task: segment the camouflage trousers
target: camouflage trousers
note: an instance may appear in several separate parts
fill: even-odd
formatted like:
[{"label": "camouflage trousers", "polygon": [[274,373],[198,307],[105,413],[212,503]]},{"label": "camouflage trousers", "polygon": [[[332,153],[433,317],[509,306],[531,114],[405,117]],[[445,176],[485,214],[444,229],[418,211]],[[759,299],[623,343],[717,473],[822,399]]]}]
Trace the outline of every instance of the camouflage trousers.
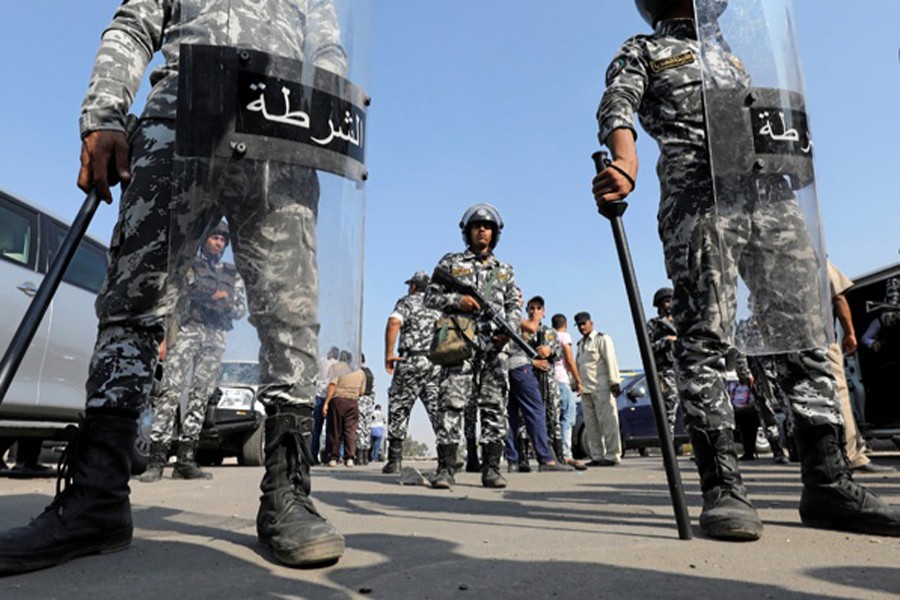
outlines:
[{"label": "camouflage trousers", "polygon": [[173,436],[175,421],[183,391],[187,386],[189,390],[187,403],[182,415],[179,442],[197,442],[201,432],[209,399],[214,392],[225,346],[227,331],[189,322],[179,328],[174,344],[168,350],[163,370],[163,376],[159,392],[153,400],[154,419],[150,438],[152,442],[169,444]]},{"label": "camouflage trousers", "polygon": [[364,395],[359,398],[358,403],[359,419],[357,425],[356,447],[367,452],[370,447],[371,437],[371,423],[375,408],[375,399],[374,395]]},{"label": "camouflage trousers", "polygon": [[197,253],[204,230],[225,215],[231,225],[231,242],[237,269],[246,283],[250,320],[259,334],[261,377],[260,398],[267,406],[311,404],[314,397],[318,330],[317,314],[316,213],[319,190],[316,172],[305,168],[248,162],[239,165],[192,163],[174,158],[174,122],[166,120],[145,120],[130,139],[132,181],[123,193],[109,251],[110,262],[104,284],[95,303],[100,325],[87,383],[87,408],[108,407],[139,413],[145,408],[150,394],[159,345],[182,283],[181,272]]},{"label": "camouflage trousers", "polygon": [[407,356],[404,360],[397,363],[388,392],[388,440],[406,440],[411,411],[417,399],[421,399],[430,421],[432,428],[436,435],[440,427],[438,399],[441,368],[433,363],[425,356]]},{"label": "camouflage trousers", "polygon": [[439,428],[437,434],[437,444],[458,444],[464,411],[469,401],[474,402],[477,407],[481,422],[481,443],[504,443],[508,432],[507,415],[507,401],[508,387],[506,363],[506,355],[491,353],[484,356],[465,360],[462,364],[442,368],[441,373],[439,403]]},{"label": "camouflage trousers", "polygon": [[674,435],[677,418],[677,413],[679,405],[679,396],[676,373],[674,367],[661,367],[658,371],[660,389],[663,398],[670,435]]},{"label": "camouflage trousers", "polygon": [[[795,200],[774,197],[750,207],[727,209],[712,206],[710,190],[693,190],[662,199],[659,214],[659,232],[664,248],[667,274],[674,284],[673,316],[679,333],[675,352],[678,387],[688,430],[721,430],[734,427],[733,409],[725,388],[725,357],[732,343],[738,275],[742,277],[758,302],[778,303],[764,313],[772,316],[773,322],[763,324],[768,329],[790,331],[801,348],[822,329],[823,316],[818,309],[818,292],[795,284],[809,280],[810,270],[816,270],[815,255],[809,243],[802,214]],[[773,355],[776,375],[798,425],[843,424],[837,403],[835,382],[824,347]]]}]

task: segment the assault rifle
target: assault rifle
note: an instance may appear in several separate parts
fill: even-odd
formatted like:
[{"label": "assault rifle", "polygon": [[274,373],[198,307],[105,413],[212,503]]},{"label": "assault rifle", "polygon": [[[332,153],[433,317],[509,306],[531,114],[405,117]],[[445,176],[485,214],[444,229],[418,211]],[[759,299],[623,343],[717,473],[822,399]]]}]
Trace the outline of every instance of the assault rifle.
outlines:
[{"label": "assault rifle", "polygon": [[479,334],[496,333],[507,337],[523,350],[530,359],[539,358],[537,351],[523,339],[519,333],[513,329],[488,301],[474,286],[462,282],[445,269],[437,268],[433,272],[431,281],[450,291],[473,297],[481,307],[475,314],[483,324],[488,326],[489,331],[485,332],[477,328]]}]

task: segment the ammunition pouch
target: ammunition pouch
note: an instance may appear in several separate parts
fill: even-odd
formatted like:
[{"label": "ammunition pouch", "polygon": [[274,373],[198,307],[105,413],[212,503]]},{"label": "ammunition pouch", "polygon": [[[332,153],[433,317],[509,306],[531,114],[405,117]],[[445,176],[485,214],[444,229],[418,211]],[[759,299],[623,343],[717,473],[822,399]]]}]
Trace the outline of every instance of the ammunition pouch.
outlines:
[{"label": "ammunition pouch", "polygon": [[431,362],[436,365],[445,366],[459,365],[474,355],[476,346],[475,341],[476,330],[474,320],[464,317],[452,315],[442,317],[436,320],[430,350],[428,355]]}]

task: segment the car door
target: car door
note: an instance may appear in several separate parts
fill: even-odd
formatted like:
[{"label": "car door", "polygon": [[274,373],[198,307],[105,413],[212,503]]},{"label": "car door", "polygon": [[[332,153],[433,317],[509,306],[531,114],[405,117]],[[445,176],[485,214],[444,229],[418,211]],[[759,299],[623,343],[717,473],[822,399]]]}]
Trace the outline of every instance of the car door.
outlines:
[{"label": "car door", "polygon": [[[5,352],[43,277],[38,271],[39,212],[0,193],[0,305],[3,317],[0,327],[0,350]],[[2,415],[30,413],[39,400],[41,389],[41,372],[48,339],[48,320],[44,319],[37,330],[0,408]]]},{"label": "car door", "polygon": [[[85,382],[97,332],[97,320],[94,307],[96,296],[102,285],[107,265],[107,254],[104,247],[89,239],[83,239],[65,273],[48,312],[50,320],[50,330],[42,376],[43,382],[37,413],[58,419],[62,417],[75,418],[84,408]],[[68,230],[62,223],[43,215],[43,225],[46,262],[43,266],[44,271],[49,266]]]}]

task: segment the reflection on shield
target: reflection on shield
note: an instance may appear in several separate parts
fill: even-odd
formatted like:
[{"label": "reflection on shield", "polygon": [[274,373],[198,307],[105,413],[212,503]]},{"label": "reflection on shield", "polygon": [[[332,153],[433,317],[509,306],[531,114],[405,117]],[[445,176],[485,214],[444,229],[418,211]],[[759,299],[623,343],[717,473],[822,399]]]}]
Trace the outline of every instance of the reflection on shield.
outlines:
[{"label": "reflection on shield", "polygon": [[833,323],[823,235],[816,192],[812,140],[806,108],[802,75],[795,41],[793,5],[789,0],[730,0],[723,12],[723,0],[695,0],[703,84],[703,97],[723,270],[718,308],[730,330],[724,333],[746,354],[770,354],[825,346],[832,338]]},{"label": "reflection on shield", "polygon": [[217,40],[198,40],[180,45],[174,195],[169,233],[171,294],[178,298],[174,315],[177,320],[191,297],[210,297],[212,276],[197,277],[197,270],[215,268],[198,261],[210,259],[202,251],[209,229],[226,218],[231,242],[220,261],[233,262],[245,285],[249,319],[236,322],[227,339],[226,359],[259,360],[262,384],[259,397],[268,404],[309,403],[315,396],[315,378],[320,348],[337,346],[358,361],[361,336],[366,119],[369,100],[365,93],[369,2],[355,0],[263,1],[226,25]]}]

